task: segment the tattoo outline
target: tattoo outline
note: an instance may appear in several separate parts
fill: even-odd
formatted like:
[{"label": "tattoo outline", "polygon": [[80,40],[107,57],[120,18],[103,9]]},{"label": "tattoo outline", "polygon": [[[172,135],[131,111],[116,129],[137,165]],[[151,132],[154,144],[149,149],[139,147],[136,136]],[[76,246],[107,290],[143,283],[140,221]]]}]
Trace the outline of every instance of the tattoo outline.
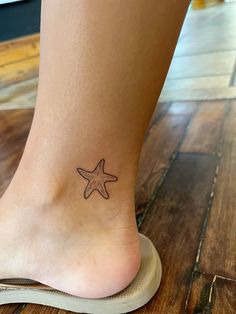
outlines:
[{"label": "tattoo outline", "polygon": [[84,198],[87,199],[96,189],[102,197],[106,199],[109,199],[109,195],[106,188],[106,183],[109,182],[114,182],[118,180],[118,178],[104,171],[105,159],[101,159],[93,171],[88,171],[82,168],[77,168],[78,173],[85,179],[89,182],[88,183],[85,189],[84,194]]}]

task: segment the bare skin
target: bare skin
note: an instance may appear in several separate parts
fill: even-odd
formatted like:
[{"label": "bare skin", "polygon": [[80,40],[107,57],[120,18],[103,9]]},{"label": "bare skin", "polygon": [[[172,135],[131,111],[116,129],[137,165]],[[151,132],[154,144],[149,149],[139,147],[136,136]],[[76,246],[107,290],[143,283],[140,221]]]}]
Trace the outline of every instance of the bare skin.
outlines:
[{"label": "bare skin", "polygon": [[[25,150],[17,170],[8,188],[0,200],[0,211],[1,265],[0,278],[21,277],[34,279],[60,290],[82,297],[102,297],[114,294],[127,286],[137,274],[141,261],[139,239],[135,219],[134,193],[139,156],[146,128],[162,87],[188,5],[188,1],[178,1],[135,0],[117,1],[113,0],[89,1],[44,0],[42,11],[40,69],[38,93],[35,114]],[[109,181],[101,188],[101,176],[84,196],[87,182],[77,169],[92,172],[103,158],[106,162],[103,170],[118,180]]]}]

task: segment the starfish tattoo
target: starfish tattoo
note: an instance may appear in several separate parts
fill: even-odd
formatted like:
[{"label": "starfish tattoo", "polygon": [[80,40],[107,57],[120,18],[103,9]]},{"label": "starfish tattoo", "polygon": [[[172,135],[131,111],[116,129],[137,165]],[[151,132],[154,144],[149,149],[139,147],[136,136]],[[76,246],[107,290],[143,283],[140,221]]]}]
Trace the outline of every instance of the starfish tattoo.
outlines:
[{"label": "starfish tattoo", "polygon": [[85,189],[84,194],[84,198],[86,199],[91,195],[93,191],[97,190],[105,199],[106,199],[110,198],[105,185],[108,182],[114,182],[118,180],[118,178],[117,177],[112,175],[105,172],[104,171],[105,160],[103,159],[101,160],[100,160],[96,167],[92,172],[88,171],[85,170],[81,168],[77,168],[77,170],[81,176],[85,179],[89,181]]}]

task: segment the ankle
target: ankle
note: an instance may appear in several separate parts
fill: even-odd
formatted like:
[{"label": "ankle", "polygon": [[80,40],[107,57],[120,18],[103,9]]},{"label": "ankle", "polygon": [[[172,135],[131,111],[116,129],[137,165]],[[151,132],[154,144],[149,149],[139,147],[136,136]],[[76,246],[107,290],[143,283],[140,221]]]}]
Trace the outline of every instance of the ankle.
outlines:
[{"label": "ankle", "polygon": [[[81,177],[76,168],[69,170],[58,169],[58,173],[54,170],[50,170],[46,171],[41,165],[35,165],[29,164],[29,168],[26,168],[24,159],[20,164],[12,180],[5,193],[14,202],[18,204],[33,206],[33,207],[37,206],[41,208],[59,205],[63,203],[68,204],[72,203],[77,204],[82,204],[86,207],[90,205],[97,208],[110,207],[116,208],[123,207],[128,207],[134,209],[134,186],[135,178],[134,174],[127,171],[120,174],[117,182],[108,182],[106,187],[109,193],[109,199],[107,200],[102,197],[97,190],[94,190],[87,200],[84,197],[84,192],[88,183],[83,177]],[[41,166],[41,171],[35,171],[32,169],[39,169]],[[72,172],[66,176],[67,172]]]},{"label": "ankle", "polygon": [[[0,209],[5,211],[7,209],[18,216],[18,220],[27,215],[28,219],[35,217],[45,219],[51,218],[53,224],[55,217],[72,217],[77,221],[81,215],[87,219],[89,217],[93,220],[98,220],[109,228],[116,225],[122,228],[131,222],[132,226],[136,225],[135,216],[134,191],[130,189],[131,191],[121,189],[113,196],[108,200],[104,199],[95,191],[89,199],[84,199],[83,194],[84,187],[75,182],[61,181],[50,182],[46,176],[44,181],[40,179],[38,182],[32,181],[30,177],[24,180],[19,173],[12,181],[8,188],[1,198],[2,205]],[[24,186],[19,182],[24,182]]]}]

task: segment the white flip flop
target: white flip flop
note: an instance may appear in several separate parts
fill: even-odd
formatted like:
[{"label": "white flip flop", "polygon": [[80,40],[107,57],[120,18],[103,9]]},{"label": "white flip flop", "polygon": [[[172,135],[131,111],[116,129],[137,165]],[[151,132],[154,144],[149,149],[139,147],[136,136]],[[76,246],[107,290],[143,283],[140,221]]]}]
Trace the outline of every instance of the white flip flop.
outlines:
[{"label": "white flip flop", "polygon": [[154,245],[148,238],[141,234],[140,235],[141,242],[142,260],[140,270],[135,278],[127,288],[116,294],[105,298],[95,299],[89,299],[77,297],[57,290],[33,280],[21,278],[0,279],[0,304],[19,303],[29,303],[40,304],[54,307],[75,312],[102,314],[117,314],[130,312],[145,305],[154,295],[157,291],[160,285],[162,273],[161,261]]}]

